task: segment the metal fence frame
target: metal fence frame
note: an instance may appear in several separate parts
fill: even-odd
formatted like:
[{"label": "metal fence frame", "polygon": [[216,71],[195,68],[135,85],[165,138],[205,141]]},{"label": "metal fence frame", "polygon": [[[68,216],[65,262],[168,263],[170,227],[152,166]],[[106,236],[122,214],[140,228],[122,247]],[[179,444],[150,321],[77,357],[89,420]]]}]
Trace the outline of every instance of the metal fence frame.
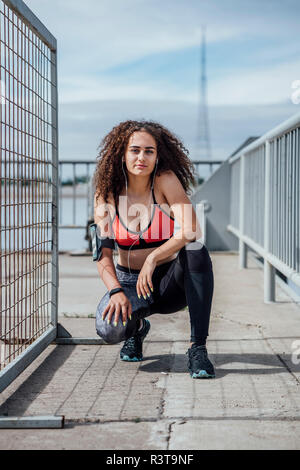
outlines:
[{"label": "metal fence frame", "polygon": [[[239,269],[247,268],[247,252],[249,247],[259,254],[264,259],[264,303],[275,302],[275,273],[276,269],[298,286],[300,286],[300,271],[299,267],[300,247],[299,219],[300,215],[299,203],[300,199],[300,113],[297,113],[244,148],[228,160],[231,165],[231,222],[226,228],[239,239]],[[258,210],[253,210],[253,204],[249,216],[253,226],[257,222],[257,228],[252,226],[250,231],[246,215],[246,204],[250,196],[247,187],[251,170],[251,190],[257,203]],[[274,233],[273,214],[276,218],[276,223],[280,228],[278,233]],[[277,149],[280,143],[280,166],[278,160]],[[276,241],[279,250],[273,249]],[[278,141],[284,137],[284,145]],[[275,203],[272,197],[276,194]],[[258,212],[260,204],[262,211]],[[281,214],[283,220],[278,220]],[[279,206],[280,213],[276,212]],[[251,213],[255,211],[255,217]]]},{"label": "metal fence frame", "polygon": [[52,133],[51,137],[52,151],[52,177],[51,181],[52,185],[52,229],[51,280],[51,317],[49,327],[23,351],[14,359],[6,365],[0,373],[0,392],[4,390],[50,343],[56,339],[58,330],[57,317],[58,293],[58,190],[58,110],[57,87],[57,42],[55,38],[40,21],[26,5],[22,0],[2,0],[4,4],[12,12],[31,30],[32,34],[38,37],[51,51],[51,69],[50,73],[51,93],[51,121]]}]

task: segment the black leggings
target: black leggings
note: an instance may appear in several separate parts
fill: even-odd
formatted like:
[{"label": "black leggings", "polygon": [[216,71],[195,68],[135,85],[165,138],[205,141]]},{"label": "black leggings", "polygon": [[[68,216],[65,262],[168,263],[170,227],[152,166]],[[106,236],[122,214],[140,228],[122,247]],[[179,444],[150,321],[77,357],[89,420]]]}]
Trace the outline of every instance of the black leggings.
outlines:
[{"label": "black leggings", "polygon": [[117,264],[116,271],[120,284],[125,288],[125,293],[131,301],[133,314],[132,320],[127,322],[125,328],[120,320],[117,327],[113,327],[113,319],[109,326],[101,317],[103,311],[109,300],[108,293],[102,298],[97,308],[96,321],[96,332],[109,343],[116,343],[128,338],[136,333],[139,327],[140,319],[156,313],[165,314],[174,313],[187,306],[189,311],[191,330],[190,341],[205,344],[208,335],[210,315],[214,285],[214,279],[211,259],[206,246],[199,242],[190,242],[181,249],[174,260],[157,266],[153,272],[152,279],[154,290],[149,300],[138,299],[136,291],[136,281],[140,271],[124,267]]}]

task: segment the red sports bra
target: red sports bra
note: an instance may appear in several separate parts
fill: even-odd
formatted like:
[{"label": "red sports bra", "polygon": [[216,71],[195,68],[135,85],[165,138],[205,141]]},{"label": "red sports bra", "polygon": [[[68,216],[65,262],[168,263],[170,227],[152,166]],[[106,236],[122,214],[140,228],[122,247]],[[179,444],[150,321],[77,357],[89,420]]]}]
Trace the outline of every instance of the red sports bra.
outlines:
[{"label": "red sports bra", "polygon": [[150,221],[147,227],[143,231],[137,232],[128,229],[120,217],[116,203],[116,211],[112,223],[112,227],[114,232],[115,240],[118,246],[123,249],[128,250],[142,249],[147,248],[160,246],[173,236],[174,230],[174,218],[166,213],[159,205],[156,201],[153,188],[152,187],[153,207]]}]

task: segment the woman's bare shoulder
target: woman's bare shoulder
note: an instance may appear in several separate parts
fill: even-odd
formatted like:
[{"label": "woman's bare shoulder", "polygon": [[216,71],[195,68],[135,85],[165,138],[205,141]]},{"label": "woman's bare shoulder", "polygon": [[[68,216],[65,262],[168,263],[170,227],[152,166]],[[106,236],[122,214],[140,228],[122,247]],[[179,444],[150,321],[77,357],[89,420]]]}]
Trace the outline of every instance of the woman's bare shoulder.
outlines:
[{"label": "woman's bare shoulder", "polygon": [[173,170],[164,170],[160,175],[156,177],[157,179],[157,183],[159,190],[163,193],[167,192],[171,189],[176,191],[177,189],[181,187],[183,189],[180,181],[176,174]]},{"label": "woman's bare shoulder", "polygon": [[176,181],[181,185],[175,173],[171,170],[165,170],[160,174],[155,177],[155,192],[157,201],[160,205],[164,207],[165,211],[169,213],[173,218],[175,217],[174,213],[170,205],[168,193],[169,194],[172,189],[173,191],[174,177]]},{"label": "woman's bare shoulder", "polygon": [[112,193],[113,192],[109,192],[107,197],[107,201],[110,214],[111,218],[113,219],[115,215],[115,202],[114,197]]},{"label": "woman's bare shoulder", "polygon": [[158,173],[155,177],[155,182],[160,189],[164,184],[165,182],[169,180],[169,179],[172,174],[172,170],[165,170],[159,174]]},{"label": "woman's bare shoulder", "polygon": [[182,204],[187,204],[191,203],[182,184],[180,180],[176,174],[173,170],[168,170],[161,174],[158,183],[159,190],[170,206],[177,203]]},{"label": "woman's bare shoulder", "polygon": [[108,196],[107,197],[107,202],[105,201],[103,196],[100,194],[94,195],[94,207],[97,208],[101,205],[105,206],[105,210],[109,210],[110,216],[113,218],[115,211],[115,203],[114,198],[112,192],[109,192]]}]

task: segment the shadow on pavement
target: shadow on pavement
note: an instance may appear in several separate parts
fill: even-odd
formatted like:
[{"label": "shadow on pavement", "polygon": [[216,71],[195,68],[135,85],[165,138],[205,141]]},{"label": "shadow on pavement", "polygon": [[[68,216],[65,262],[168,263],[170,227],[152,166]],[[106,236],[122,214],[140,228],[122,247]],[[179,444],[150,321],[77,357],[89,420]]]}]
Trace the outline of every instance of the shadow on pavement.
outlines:
[{"label": "shadow on pavement", "polygon": [[[215,367],[216,373],[216,378],[221,378],[229,374],[261,375],[287,372],[288,370],[277,357],[276,355],[270,354],[238,354],[234,353],[224,354],[216,354],[210,353],[209,358]],[[183,373],[187,373],[187,369],[188,355],[178,354],[173,354],[167,355],[144,356],[144,361],[151,361],[150,363],[142,364],[140,367],[140,371],[149,372],[162,372]],[[298,365],[293,365],[293,372],[297,372],[300,371],[300,364]],[[236,367],[231,367],[229,366],[234,363]],[[244,367],[240,367],[239,364],[244,364]]]}]

